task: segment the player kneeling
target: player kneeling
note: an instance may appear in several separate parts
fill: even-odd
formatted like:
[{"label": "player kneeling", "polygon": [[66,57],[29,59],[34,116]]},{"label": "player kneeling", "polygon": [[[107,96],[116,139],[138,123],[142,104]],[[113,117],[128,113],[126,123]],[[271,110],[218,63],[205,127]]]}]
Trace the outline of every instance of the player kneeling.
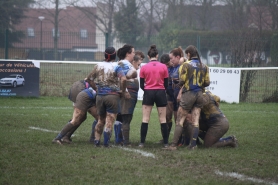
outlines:
[{"label": "player kneeling", "polygon": [[[236,147],[239,145],[235,136],[230,136],[223,138],[222,138],[229,128],[229,122],[225,115],[222,112],[219,107],[220,98],[218,96],[214,95],[209,91],[205,90],[207,91],[202,95],[204,95],[207,101],[207,105],[206,103],[201,110],[201,113],[199,123],[199,138],[201,138],[204,142],[204,146],[207,147],[226,147],[224,146]],[[191,138],[188,131],[191,130],[191,117],[190,113],[187,117],[187,122],[184,127],[184,136],[183,140],[185,145],[189,144],[190,140],[187,138]]]}]

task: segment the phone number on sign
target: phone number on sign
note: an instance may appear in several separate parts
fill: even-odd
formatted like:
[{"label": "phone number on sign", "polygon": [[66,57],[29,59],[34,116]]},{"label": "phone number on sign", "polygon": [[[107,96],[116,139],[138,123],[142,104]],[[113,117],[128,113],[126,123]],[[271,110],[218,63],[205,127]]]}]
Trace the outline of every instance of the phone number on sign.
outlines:
[{"label": "phone number on sign", "polygon": [[239,70],[225,69],[209,69],[210,71],[210,73],[223,73],[234,74],[232,73],[236,74],[239,74]]}]

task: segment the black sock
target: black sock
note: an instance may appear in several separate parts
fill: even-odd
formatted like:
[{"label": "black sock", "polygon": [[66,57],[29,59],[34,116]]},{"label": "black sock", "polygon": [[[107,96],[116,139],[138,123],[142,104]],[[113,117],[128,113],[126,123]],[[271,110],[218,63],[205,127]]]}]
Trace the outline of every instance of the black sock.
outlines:
[{"label": "black sock", "polygon": [[141,127],[141,134],[140,132],[141,136],[141,143],[145,143],[145,141],[148,129],[148,123],[146,123],[142,122]]},{"label": "black sock", "polygon": [[168,129],[168,140],[169,138],[172,126],[172,122],[168,122],[170,123],[167,123]]},{"label": "black sock", "polygon": [[168,125],[165,123],[161,123],[161,131],[163,139],[164,144],[168,144]]},{"label": "black sock", "polygon": [[196,145],[196,143],[199,131],[199,127],[197,126],[198,127],[194,126],[192,130],[192,138],[190,146],[193,147],[197,146]]}]

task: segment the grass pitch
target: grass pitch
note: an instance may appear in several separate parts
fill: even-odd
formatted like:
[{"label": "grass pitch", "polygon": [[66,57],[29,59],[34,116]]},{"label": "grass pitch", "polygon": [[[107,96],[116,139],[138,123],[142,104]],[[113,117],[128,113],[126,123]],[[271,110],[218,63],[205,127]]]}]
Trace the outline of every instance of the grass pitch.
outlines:
[{"label": "grass pitch", "polygon": [[[160,127],[156,109],[153,109],[146,142],[145,148],[141,149],[137,147],[140,137],[140,130],[142,113],[141,108],[141,101],[138,102],[131,126],[131,140],[133,147],[126,149],[120,147],[104,148],[97,148],[88,143],[93,119],[89,114],[87,119],[76,132],[72,144],[60,146],[51,143],[52,140],[72,116],[72,104],[66,97],[41,97],[39,98],[0,98],[0,184],[11,184],[15,185],[36,184],[146,184],[255,184],[278,184],[278,146],[277,141],[278,123],[278,107],[276,103],[265,103],[249,104],[245,103],[235,104],[222,103],[220,107],[227,117],[230,123],[230,129],[226,136],[235,135],[239,141],[239,148],[204,149],[201,145],[197,150],[189,151],[185,148],[180,148],[176,151],[165,151],[161,149],[162,145],[156,144],[161,138]],[[173,128],[172,131],[170,141],[173,135]],[[114,142],[113,134],[111,141]]]}]

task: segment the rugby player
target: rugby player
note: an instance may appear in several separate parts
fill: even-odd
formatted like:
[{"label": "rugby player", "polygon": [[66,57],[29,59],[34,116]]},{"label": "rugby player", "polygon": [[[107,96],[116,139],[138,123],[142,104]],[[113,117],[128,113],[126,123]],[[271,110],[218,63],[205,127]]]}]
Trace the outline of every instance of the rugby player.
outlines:
[{"label": "rugby player", "polygon": [[[129,137],[130,129],[130,125],[133,115],[134,110],[137,102],[138,96],[139,86],[139,82],[137,78],[137,71],[139,68],[144,58],[144,54],[140,51],[136,51],[134,55],[130,53],[135,51],[134,50],[133,46],[129,45],[125,45],[121,48],[117,50],[117,55],[119,59],[118,65],[121,66],[127,79],[127,87],[126,91],[128,91],[130,95],[130,98],[121,97],[121,108],[119,116],[120,116],[122,121],[122,125],[118,123],[116,127],[114,127],[115,131],[122,131],[123,143],[121,143],[121,139],[116,139],[116,144],[121,144],[124,146],[131,146],[130,140]],[[121,134],[119,133],[115,133],[115,135],[121,136]]]},{"label": "rugby player", "polygon": [[[87,78],[88,79],[94,82],[97,87],[96,107],[98,115],[99,115],[98,122],[95,128],[95,138],[94,143],[96,147],[100,147],[100,139],[103,132],[104,137],[104,141],[103,143],[105,147],[109,147],[110,138],[112,134],[113,126],[119,111],[120,96],[124,96],[125,98],[129,98],[130,96],[128,92],[126,92],[126,77],[121,67],[116,67],[117,64],[112,64],[116,57],[116,51],[114,47],[108,47],[105,51],[105,61],[97,64]],[[133,51],[133,57],[134,55],[134,49]]]},{"label": "rugby player", "polygon": [[[69,143],[71,143],[71,136],[80,125],[86,120],[87,116],[87,112],[88,112],[97,120],[96,108],[95,105],[96,91],[91,87],[86,88],[85,86],[85,89],[78,93],[74,93],[70,93],[69,97],[74,103],[74,110],[72,118],[64,127],[61,131],[52,141],[52,143],[62,144],[62,142]],[[83,88],[82,83],[77,82],[73,84],[73,87],[77,87],[76,92],[82,89]],[[85,85],[86,87],[86,83],[84,81]],[[76,98],[75,96],[77,94]]]},{"label": "rugby player", "polygon": [[[201,110],[201,114],[199,124],[199,136],[204,142],[204,146],[208,148],[209,147],[216,147],[216,148],[228,146],[232,147],[236,147],[238,146],[238,142],[235,136],[230,136],[223,138],[224,134],[226,134],[229,129],[229,121],[220,109],[219,107],[220,99],[219,97],[211,93],[210,91],[206,90],[204,94],[203,94],[207,100],[207,104],[205,104]],[[187,117],[187,121],[190,122],[192,121],[190,113]],[[185,132],[187,132],[186,129]]]},{"label": "rugby player", "polygon": [[210,82],[209,73],[209,68],[204,64],[201,61],[198,51],[195,46],[190,45],[185,49],[185,53],[189,61],[182,64],[179,69],[179,85],[181,88],[178,95],[177,100],[180,101],[178,110],[177,114],[177,118],[175,130],[173,140],[171,146],[166,149],[172,150],[176,150],[180,136],[182,135],[184,122],[188,113],[191,109],[192,115],[192,125],[191,136],[190,140],[189,149],[194,149],[197,147],[196,142],[198,136],[199,130],[199,121],[200,113],[201,109],[206,102],[205,97],[204,99],[203,92],[205,87],[209,86]]}]

